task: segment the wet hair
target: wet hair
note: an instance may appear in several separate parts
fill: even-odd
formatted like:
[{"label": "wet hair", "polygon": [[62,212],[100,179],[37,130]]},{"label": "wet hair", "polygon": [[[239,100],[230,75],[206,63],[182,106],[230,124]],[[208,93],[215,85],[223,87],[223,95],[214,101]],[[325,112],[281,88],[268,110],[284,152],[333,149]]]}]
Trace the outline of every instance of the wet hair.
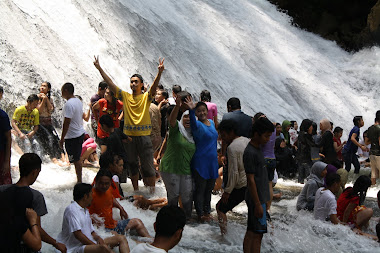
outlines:
[{"label": "wet hair", "polygon": [[380,122],[380,110],[379,110],[376,112],[375,121]]},{"label": "wet hair", "polygon": [[312,135],[316,135],[317,133],[317,124],[314,122],[312,122],[313,130],[312,131]]},{"label": "wet hair", "polygon": [[255,114],[253,118],[253,122],[254,122],[260,118],[260,117],[265,116],[265,114],[261,112],[259,112]]},{"label": "wet hair", "polygon": [[368,130],[365,130],[363,133],[363,140],[365,137],[366,134],[368,139]]},{"label": "wet hair", "polygon": [[330,120],[331,129],[333,129],[334,123],[331,121]]},{"label": "wet hair", "polygon": [[98,86],[98,89],[103,90],[105,90],[108,86],[108,85],[104,80],[100,82]]},{"label": "wet hair", "polygon": [[37,154],[33,153],[24,153],[19,160],[19,163],[20,177],[26,177],[33,171],[39,169],[41,169],[42,160],[41,159]]},{"label": "wet hair", "polygon": [[82,97],[79,95],[75,95],[75,97],[79,99],[81,101],[83,101]]},{"label": "wet hair", "polygon": [[179,98],[183,101],[181,102],[185,102],[185,99],[189,96],[190,96],[192,95],[188,92],[184,90],[185,91],[181,91],[177,93],[177,97],[181,97]]},{"label": "wet hair", "polygon": [[204,106],[208,112],[208,109],[206,103],[200,101],[200,102],[197,103],[195,107],[195,109],[196,111],[199,107]]},{"label": "wet hair", "polygon": [[113,109],[113,113],[111,114],[118,114],[117,107],[117,98],[115,96],[113,91],[108,87],[107,89],[109,89],[110,94],[112,98],[111,104]]},{"label": "wet hair", "polygon": [[66,83],[62,86],[62,90],[65,90],[71,94],[74,94],[74,85],[71,83],[68,82]]},{"label": "wet hair", "polygon": [[200,98],[202,102],[211,102],[211,95],[209,91],[207,90],[203,90],[200,95]]},{"label": "wet hair", "polygon": [[227,107],[230,107],[231,110],[241,109],[241,107],[240,100],[238,98],[234,97],[230,98],[227,102]]},{"label": "wet hair", "polygon": [[273,123],[266,118],[262,117],[255,121],[255,122],[252,126],[252,138],[256,132],[257,133],[261,136],[263,134],[267,132],[274,132],[274,127]]},{"label": "wet hair", "polygon": [[290,121],[291,124],[289,125],[293,128],[294,128],[294,124],[297,122],[293,120],[294,121]]},{"label": "wet hair", "polygon": [[182,91],[182,89],[180,85],[173,85],[172,90],[174,93],[175,94],[177,94]]},{"label": "wet hair", "polygon": [[4,90],[2,86],[0,86],[0,93],[4,93]]},{"label": "wet hair", "polygon": [[107,151],[100,155],[99,162],[100,169],[108,170],[109,166],[113,163],[113,156],[114,154],[108,150]]},{"label": "wet hair", "polygon": [[371,181],[369,177],[364,175],[361,175],[355,182],[353,188],[352,186],[352,191],[350,195],[350,197],[357,196],[359,196],[359,205],[362,205],[363,201],[364,202],[366,195],[366,193],[368,189],[371,185]]},{"label": "wet hair", "polygon": [[184,211],[180,207],[176,206],[165,206],[161,208],[156,217],[156,221],[155,225],[156,231],[156,237],[165,237],[169,238],[173,236],[179,229],[183,229],[186,223],[186,217]]},{"label": "wet hair", "polygon": [[356,116],[353,118],[353,122],[355,126],[359,126],[359,123],[362,118],[362,116]]},{"label": "wet hair", "polygon": [[90,194],[90,193],[92,190],[92,186],[90,184],[82,183],[78,183],[74,186],[73,193],[73,197],[74,201],[78,201],[84,198],[84,196]]},{"label": "wet hair", "polygon": [[164,86],[162,84],[158,84],[157,87],[159,90],[164,90]]},{"label": "wet hair", "polygon": [[337,126],[337,128],[336,126],[333,132],[335,134],[343,132],[343,129],[341,127]]},{"label": "wet hair", "polygon": [[304,119],[301,123],[300,127],[300,131],[305,132],[307,132],[310,127],[310,125],[311,127],[313,122],[312,121],[308,119]]},{"label": "wet hair", "polygon": [[46,95],[48,98],[49,100],[51,96],[51,87],[52,87],[50,82],[46,81],[45,81],[41,83],[46,83],[49,89]]},{"label": "wet hair", "polygon": [[233,132],[233,133],[237,134],[237,125],[235,121],[231,120],[223,120],[219,123],[218,128],[219,132],[224,132],[229,133]]},{"label": "wet hair", "polygon": [[135,74],[131,76],[131,78],[135,77],[139,78],[140,82],[143,83],[144,83],[144,81],[141,75],[139,74]]},{"label": "wet hair", "polygon": [[168,92],[166,90],[162,89],[158,90],[161,91],[161,95],[166,99],[168,99],[169,95],[168,97]]},{"label": "wet hair", "polygon": [[27,99],[27,103],[31,103],[35,101],[38,101],[39,99],[39,98],[36,94],[33,94],[29,95]]},{"label": "wet hair", "polygon": [[166,114],[168,118],[169,116],[173,110],[175,106],[176,105],[169,105],[167,108]]},{"label": "wet hair", "polygon": [[95,180],[98,181],[101,177],[105,176],[110,178],[112,181],[112,176],[113,176],[111,172],[107,169],[101,168],[96,175]]},{"label": "wet hair", "polygon": [[278,126],[282,126],[281,125],[280,123],[276,123],[276,127]]},{"label": "wet hair", "polygon": [[99,120],[99,124],[102,125],[104,125],[110,128],[113,128],[114,127],[114,123],[111,117],[112,116],[110,116],[107,114],[103,115],[102,115]]},{"label": "wet hair", "polygon": [[326,185],[327,187],[331,187],[334,183],[340,183],[341,179],[340,175],[335,173],[328,173],[326,177]]}]

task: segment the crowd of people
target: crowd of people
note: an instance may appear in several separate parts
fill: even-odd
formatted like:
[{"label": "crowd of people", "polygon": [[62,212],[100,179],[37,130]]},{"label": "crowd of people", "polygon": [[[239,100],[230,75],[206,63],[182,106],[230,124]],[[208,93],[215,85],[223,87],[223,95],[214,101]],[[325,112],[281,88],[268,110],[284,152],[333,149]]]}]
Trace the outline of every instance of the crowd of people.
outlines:
[{"label": "crowd of people", "polygon": [[[172,86],[172,98],[159,82],[164,69],[164,59],[159,60],[158,71],[152,85],[147,87],[142,76],[135,73],[130,79],[131,94],[118,87],[101,67],[99,58],[95,56],[94,65],[103,79],[89,102],[89,110],[83,111],[82,98],[74,94],[74,85],[66,82],[61,88],[62,97],[66,100],[63,110],[63,122],[60,137],[53,126],[52,114],[54,105],[51,95],[52,85],[48,82],[42,82],[38,93],[28,96],[26,105],[17,107],[10,122],[7,113],[0,109],[0,197],[7,205],[2,207],[1,240],[0,246],[9,252],[14,248],[22,252],[39,251],[42,241],[52,245],[60,252],[109,252],[112,247],[119,246],[119,252],[130,252],[124,233],[133,229],[142,237],[151,237],[143,222],[137,218],[130,218],[119,201],[127,200],[144,209],[160,209],[155,225],[156,235],[152,244],[140,244],[131,252],[166,252],[179,242],[186,222],[193,222],[193,205],[198,222],[212,221],[211,193],[218,188],[218,180],[222,182],[223,194],[215,207],[222,236],[227,233],[227,213],[245,200],[248,210],[247,229],[243,244],[244,252],[260,252],[263,235],[267,232],[271,203],[275,196],[273,188],[279,177],[297,179],[299,183],[304,185],[297,201],[296,209],[313,211],[315,219],[350,225],[363,235],[362,227],[367,225],[373,214],[373,210],[363,205],[368,187],[376,184],[380,168],[380,110],[376,113],[375,123],[364,133],[363,140],[359,142],[360,128],[365,125],[362,116],[354,116],[352,129],[347,141],[341,141],[343,129],[324,118],[319,123],[319,132],[316,123],[309,119],[303,119],[298,130],[298,122],[285,120],[281,123],[271,122],[264,113],[257,113],[252,117],[242,112],[239,98],[233,97],[227,101],[227,112],[219,123],[217,105],[211,102],[211,93],[204,89],[200,94],[200,101],[195,103],[195,97],[177,85]],[[41,228],[40,217],[46,214],[47,210],[43,195],[29,187],[37,178],[41,169],[41,156],[48,155],[51,160],[61,166],[74,165],[78,181],[73,190],[73,202],[65,209],[61,232],[55,240]],[[120,184],[127,182],[128,177],[131,181],[134,191],[138,191],[140,178],[152,194],[155,190],[156,181],[161,178],[166,188],[167,198],[148,199],[141,195],[133,194],[125,196]],[[355,175],[359,173],[361,165],[358,156],[364,157],[362,162],[371,167],[371,176],[362,175],[358,177],[353,187],[346,187],[348,173],[353,163]],[[23,154],[19,160],[20,180],[12,186],[10,160],[12,147]],[[92,185],[82,183],[82,167],[87,164],[100,167]],[[95,231],[94,226],[104,226],[107,231],[114,233],[112,237],[103,239]],[[121,220],[114,220],[111,208],[119,208]],[[87,133],[82,124],[91,118],[91,132]],[[4,91],[0,88],[0,100]]]}]

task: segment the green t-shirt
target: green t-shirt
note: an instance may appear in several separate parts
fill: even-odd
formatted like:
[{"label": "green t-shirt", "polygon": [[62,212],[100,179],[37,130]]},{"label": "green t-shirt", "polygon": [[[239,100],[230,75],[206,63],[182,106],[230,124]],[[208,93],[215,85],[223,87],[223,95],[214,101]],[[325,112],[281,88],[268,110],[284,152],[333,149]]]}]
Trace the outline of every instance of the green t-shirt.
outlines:
[{"label": "green t-shirt", "polygon": [[368,136],[371,142],[370,156],[371,155],[373,155],[380,156],[380,148],[379,144],[380,130],[380,125],[372,125],[368,130]]},{"label": "green t-shirt", "polygon": [[175,127],[169,126],[169,135],[168,139],[167,146],[164,156],[161,161],[160,166],[160,171],[168,173],[178,174],[185,175],[191,175],[191,169],[190,167],[192,158],[196,148],[194,143],[190,143],[187,139],[183,137],[179,130],[178,123],[177,120]]}]

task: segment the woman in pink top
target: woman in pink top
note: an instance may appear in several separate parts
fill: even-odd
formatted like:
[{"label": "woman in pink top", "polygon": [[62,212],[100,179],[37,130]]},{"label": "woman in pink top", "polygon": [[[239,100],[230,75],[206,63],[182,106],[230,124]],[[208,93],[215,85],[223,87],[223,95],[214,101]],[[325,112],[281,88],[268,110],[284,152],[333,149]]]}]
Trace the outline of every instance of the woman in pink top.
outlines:
[{"label": "woman in pink top", "polygon": [[213,120],[216,128],[217,128],[218,123],[217,118],[217,108],[216,104],[212,103],[211,102],[211,95],[209,91],[207,90],[203,90],[200,95],[201,101],[205,103],[206,103],[208,110],[208,114],[207,118]]}]

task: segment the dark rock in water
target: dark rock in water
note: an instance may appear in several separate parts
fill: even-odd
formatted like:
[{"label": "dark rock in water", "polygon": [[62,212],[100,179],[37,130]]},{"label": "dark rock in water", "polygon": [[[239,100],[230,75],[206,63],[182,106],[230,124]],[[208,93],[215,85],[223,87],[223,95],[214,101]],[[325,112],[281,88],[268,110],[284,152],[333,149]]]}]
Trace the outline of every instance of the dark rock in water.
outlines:
[{"label": "dark rock in water", "polygon": [[320,35],[325,38],[334,41],[343,48],[350,51],[355,51],[365,47],[380,44],[380,0],[290,0],[268,0],[272,3],[276,5],[281,9],[288,13],[293,19],[293,23],[301,28]]}]

